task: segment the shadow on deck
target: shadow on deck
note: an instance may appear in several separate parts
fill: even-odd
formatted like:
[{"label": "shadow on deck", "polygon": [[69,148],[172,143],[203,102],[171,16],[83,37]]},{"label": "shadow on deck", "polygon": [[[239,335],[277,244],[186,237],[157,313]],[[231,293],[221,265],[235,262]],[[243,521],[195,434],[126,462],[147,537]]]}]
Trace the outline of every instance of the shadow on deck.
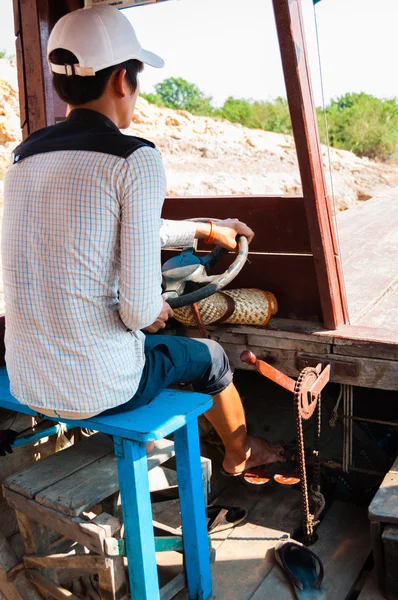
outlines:
[{"label": "shadow on deck", "polygon": [[[280,538],[287,533],[292,534],[300,523],[300,492],[272,484],[259,494],[247,489],[243,483],[232,481],[215,502],[244,506],[249,512],[247,520],[235,529],[212,535],[213,545],[216,549],[216,561],[213,565],[213,599],[218,600],[261,600],[268,598],[275,600],[290,600],[294,597],[291,587],[280,568],[275,562],[273,548]],[[329,600],[344,600],[349,598],[362,572],[370,551],[369,529],[366,509],[356,507],[352,504],[336,501],[329,510],[318,530],[318,541],[311,547],[324,562],[325,570],[324,587]],[[159,554],[160,576],[164,581],[182,570],[182,557],[175,553]],[[176,600],[188,600],[188,594],[185,589],[176,596]]]}]

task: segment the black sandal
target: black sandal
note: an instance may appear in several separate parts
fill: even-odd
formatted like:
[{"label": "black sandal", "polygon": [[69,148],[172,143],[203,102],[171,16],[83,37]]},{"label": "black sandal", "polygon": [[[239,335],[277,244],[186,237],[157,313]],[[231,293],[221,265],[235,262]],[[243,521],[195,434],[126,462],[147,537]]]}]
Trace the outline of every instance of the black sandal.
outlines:
[{"label": "black sandal", "polygon": [[207,511],[208,523],[207,527],[208,533],[214,533],[235,527],[246,519],[248,513],[247,510],[242,507],[223,505],[211,505],[213,504],[207,506]]},{"label": "black sandal", "polygon": [[298,600],[327,600],[326,593],[321,587],[324,576],[324,568],[321,560],[315,553],[305,546],[294,540],[280,541],[274,548],[275,557],[279,565],[284,571],[292,585],[295,595]]}]

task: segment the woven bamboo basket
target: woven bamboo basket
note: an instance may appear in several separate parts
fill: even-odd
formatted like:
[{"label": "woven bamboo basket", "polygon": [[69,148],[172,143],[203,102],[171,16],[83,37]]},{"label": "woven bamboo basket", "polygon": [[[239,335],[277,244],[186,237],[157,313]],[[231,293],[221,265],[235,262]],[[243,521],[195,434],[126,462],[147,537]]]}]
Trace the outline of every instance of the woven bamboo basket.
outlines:
[{"label": "woven bamboo basket", "polygon": [[[273,293],[253,288],[248,289],[225,290],[216,293],[208,298],[201,301],[197,304],[202,320],[205,325],[224,323],[256,325],[265,325],[269,322],[270,318],[276,314],[278,309],[277,301]],[[190,305],[182,308],[174,309],[174,317],[180,322],[187,326],[193,326],[197,324]]]}]

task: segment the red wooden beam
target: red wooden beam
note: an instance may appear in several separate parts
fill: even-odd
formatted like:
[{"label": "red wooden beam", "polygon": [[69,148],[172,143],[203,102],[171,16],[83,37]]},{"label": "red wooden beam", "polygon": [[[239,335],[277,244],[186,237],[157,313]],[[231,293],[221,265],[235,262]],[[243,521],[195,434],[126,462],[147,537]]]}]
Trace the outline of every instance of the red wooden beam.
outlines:
[{"label": "red wooden beam", "polygon": [[309,233],[314,258],[324,324],[328,329],[335,329],[349,320],[344,290],[340,260],[335,234],[333,219],[327,192],[310,77],[300,0],[273,0],[274,10],[288,100],[300,171]]},{"label": "red wooden beam", "polygon": [[162,216],[167,219],[189,219],[193,217],[223,218],[236,218],[248,224],[256,234],[250,246],[250,252],[311,254],[311,247],[304,206],[304,200],[302,196],[256,196],[252,196],[210,196],[188,197],[170,197],[166,198],[163,209]]},{"label": "red wooden beam", "polygon": [[48,0],[14,0],[15,31],[17,36],[16,45],[16,52],[19,77],[19,85],[23,86],[20,95],[21,118],[26,117],[23,132],[24,137],[36,130],[48,124],[52,123],[54,119],[52,105],[48,100],[50,96],[51,83],[46,60],[46,47],[48,36],[49,19],[48,14]]},{"label": "red wooden beam", "polygon": [[47,45],[48,37],[52,27],[61,16],[69,11],[83,6],[83,0],[13,0],[19,90],[21,122],[24,137],[45,126],[55,124],[55,108],[59,118],[65,114],[65,105],[56,98],[52,87],[51,76],[47,63]]},{"label": "red wooden beam", "polygon": [[28,134],[28,113],[26,93],[25,66],[24,68],[24,55],[22,43],[21,23],[20,12],[20,0],[13,0],[14,23],[14,27],[16,51],[17,70],[19,95],[20,115],[20,124],[24,139]]},{"label": "red wooden beam", "polygon": [[48,39],[51,29],[50,4],[49,0],[36,0],[37,4],[37,11],[38,33],[40,41],[40,46],[43,84],[45,97],[45,125],[50,125],[54,123],[54,105],[53,98],[54,92],[52,84],[52,76],[47,61],[47,47]]}]

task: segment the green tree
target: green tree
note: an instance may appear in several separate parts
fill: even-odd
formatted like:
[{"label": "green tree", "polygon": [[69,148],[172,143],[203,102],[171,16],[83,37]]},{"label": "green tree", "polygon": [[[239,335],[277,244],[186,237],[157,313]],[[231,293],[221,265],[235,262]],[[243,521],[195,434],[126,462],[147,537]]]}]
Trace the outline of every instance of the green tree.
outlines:
[{"label": "green tree", "polygon": [[160,95],[155,93],[141,93],[140,91],[140,96],[147,100],[148,102],[162,107],[163,103],[162,99]]},{"label": "green tree", "polygon": [[[396,99],[383,100],[364,93],[348,93],[332,101],[326,108],[326,113],[329,142],[331,146],[352,151],[359,156],[366,156],[372,159],[385,160],[397,153],[398,145],[398,103]],[[142,94],[150,102],[176,109],[184,109],[198,115],[208,115],[214,118],[223,118],[247,127],[287,134],[292,132],[290,116],[287,101],[283,98],[279,97],[272,101],[255,101],[229,96],[221,108],[214,108],[211,97],[206,97],[197,86],[181,78],[169,78],[155,86],[155,94]],[[316,108],[320,137],[322,142],[327,143],[324,111],[320,108]]]},{"label": "green tree", "polygon": [[232,122],[237,122],[246,125],[250,119],[252,111],[251,103],[247,100],[243,99],[239,99],[229,96],[225,102],[221,110],[221,116],[226,119]]},{"label": "green tree", "polygon": [[182,78],[169,78],[160,83],[155,86],[156,96],[160,98],[164,106],[176,109],[181,109],[189,111],[195,114],[207,115],[213,113],[212,100],[210,97],[206,97],[200,89],[194,84],[189,82]]},{"label": "green tree", "polygon": [[286,100],[278,96],[274,101],[269,101],[265,102],[261,101],[255,101],[252,106],[252,117],[247,126],[279,133],[288,134],[292,132],[290,115],[288,105]]},{"label": "green tree", "polygon": [[287,101],[280,97],[273,101],[253,101],[229,97],[225,102],[219,114],[224,118],[232,122],[238,122],[250,128],[254,128],[283,133],[291,133],[292,129]]},{"label": "green tree", "polygon": [[330,145],[339,148],[349,150],[362,157],[366,156],[372,159],[385,160],[397,153],[398,143],[398,104],[396,99],[383,100],[362,92],[363,93],[348,93],[332,101],[326,109],[326,113],[328,124]]}]

